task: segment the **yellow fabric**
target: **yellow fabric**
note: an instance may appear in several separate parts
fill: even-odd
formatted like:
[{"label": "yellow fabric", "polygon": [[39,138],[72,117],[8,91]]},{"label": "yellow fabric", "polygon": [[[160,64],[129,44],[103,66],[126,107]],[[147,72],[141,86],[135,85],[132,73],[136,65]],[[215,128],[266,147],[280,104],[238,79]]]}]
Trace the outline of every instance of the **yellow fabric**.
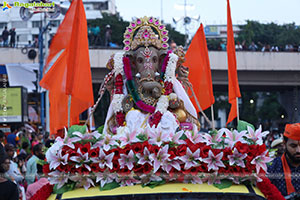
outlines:
[{"label": "yellow fabric", "polygon": [[[100,191],[98,187],[93,187],[86,191],[83,187],[63,194],[62,199],[75,198],[83,197],[104,196],[126,195],[131,194],[141,194],[174,193],[181,193],[196,192],[227,193],[249,193],[248,189],[243,185],[232,185],[231,187],[223,189],[218,189],[212,185],[204,184],[193,184],[175,183],[167,184],[155,187],[154,190],[148,187],[144,187],[144,188],[140,185],[121,187],[111,190],[104,191]],[[253,188],[256,194],[263,197],[263,195],[257,188]],[[54,200],[57,195],[51,195],[47,200]]]}]

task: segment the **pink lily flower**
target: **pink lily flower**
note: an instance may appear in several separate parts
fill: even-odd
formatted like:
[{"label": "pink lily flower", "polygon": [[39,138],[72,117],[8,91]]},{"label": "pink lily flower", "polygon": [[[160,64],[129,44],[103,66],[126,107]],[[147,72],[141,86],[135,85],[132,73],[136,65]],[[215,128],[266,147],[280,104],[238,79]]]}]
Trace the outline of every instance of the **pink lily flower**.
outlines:
[{"label": "pink lily flower", "polygon": [[120,147],[123,147],[127,145],[128,144],[136,143],[141,141],[137,138],[135,137],[141,133],[143,133],[143,129],[139,128],[131,131],[128,127],[119,127],[117,130],[117,135],[119,136],[119,140],[121,141]]},{"label": "pink lily flower", "polygon": [[99,163],[99,167],[102,169],[106,166],[111,169],[113,168],[113,165],[112,160],[114,156],[114,152],[109,154],[110,155],[106,155],[103,150],[104,149],[100,149],[99,152],[99,157],[91,158],[91,160],[95,163]]},{"label": "pink lily flower", "polygon": [[193,143],[195,144],[203,141],[202,134],[200,133],[198,133],[197,128],[196,126],[193,126],[193,130],[191,131],[185,131],[185,134],[188,139]]},{"label": "pink lily flower", "polygon": [[218,172],[214,172],[214,173],[209,174],[207,178],[205,179],[207,179],[207,183],[208,185],[217,184],[221,184],[221,178],[218,174]]},{"label": "pink lily flower", "polygon": [[63,140],[61,137],[57,137],[55,141],[55,143],[57,142],[61,142],[73,149],[75,148],[74,143],[75,143],[81,140],[80,138],[76,137],[68,137],[68,133],[66,129],[66,128],[64,129],[65,131]]},{"label": "pink lily flower", "polygon": [[77,168],[78,168],[83,164],[85,168],[89,170],[90,172],[91,170],[91,169],[88,163],[90,162],[89,158],[88,153],[82,154],[79,148],[78,147],[77,154],[78,152],[79,156],[74,156],[70,157],[70,160],[75,161],[73,162],[79,163],[74,166]]},{"label": "pink lily flower", "polygon": [[225,167],[225,166],[221,160],[223,156],[223,152],[221,152],[217,155],[215,156],[211,150],[209,150],[208,157],[201,160],[204,162],[208,164],[208,171],[213,170],[218,170],[220,166],[221,167]]},{"label": "pink lily flower", "polygon": [[93,145],[93,148],[95,148],[99,147],[101,150],[101,148],[105,150],[106,151],[108,151],[112,148],[110,147],[115,145],[118,146],[120,145],[116,142],[117,138],[116,136],[113,136],[109,134],[106,134],[103,139],[102,139]]},{"label": "pink lily flower", "polygon": [[50,164],[49,166],[50,170],[53,169],[55,170],[60,164],[65,165],[69,163],[67,162],[69,154],[64,154],[66,155],[62,156],[62,149],[61,149],[56,153],[58,154],[50,154],[50,159],[47,159],[47,160]]},{"label": "pink lily flower", "polygon": [[[137,153],[136,156],[137,156],[139,160],[138,159],[138,164],[144,165],[146,163],[150,164],[152,166],[153,164],[151,160],[150,161],[150,156],[151,154],[149,150],[148,151],[147,147],[145,147],[143,152],[143,156],[141,153]],[[153,154],[154,156],[154,153]]]},{"label": "pink lily flower", "polygon": [[91,133],[90,134],[87,130],[87,132],[83,134],[80,132],[76,131],[71,134],[74,135],[78,137],[82,140],[90,140],[94,138],[98,139],[99,137],[100,139],[101,134],[97,131],[95,131]]},{"label": "pink lily flower", "polygon": [[154,171],[153,171],[154,173],[157,172],[157,171],[164,163],[165,162],[168,160],[169,160],[169,156],[168,151],[169,145],[166,145],[162,148],[161,148],[157,154],[158,155],[152,154],[150,156],[150,160],[154,162]]},{"label": "pink lily flower", "polygon": [[61,188],[64,184],[68,182],[69,176],[70,175],[64,172],[61,172],[56,170],[56,171],[51,172],[47,175],[49,175],[49,180],[50,184],[55,185],[53,184],[57,184],[57,189]]},{"label": "pink lily flower", "polygon": [[231,166],[235,164],[238,166],[243,167],[241,168],[245,168],[245,165],[243,160],[247,157],[247,154],[245,154],[239,153],[237,149],[235,147],[232,155],[228,155],[227,157],[229,158],[229,165]]},{"label": "pink lily flower", "polygon": [[269,152],[268,151],[267,149],[263,154],[260,155],[255,157],[251,162],[251,164],[255,164],[256,166],[256,173],[258,174],[260,170],[261,167],[266,173],[267,171],[267,166],[266,164],[274,159],[267,156],[265,155]]},{"label": "pink lily flower", "polygon": [[87,189],[91,187],[91,186],[95,186],[93,181],[90,177],[90,175],[86,175],[82,174],[82,175],[76,173],[75,175],[70,177],[71,180],[77,183],[75,184],[79,187],[83,186],[85,190],[89,190]]},{"label": "pink lily flower", "polygon": [[117,175],[116,173],[110,173],[109,170],[105,170],[103,173],[99,172],[100,173],[95,173],[96,179],[96,183],[100,181],[101,188],[102,187],[105,185],[105,184],[113,182],[115,179],[116,181]]},{"label": "pink lily flower", "polygon": [[154,175],[156,174],[150,173],[148,174],[144,174],[140,176],[141,180],[141,183],[145,185],[146,185],[152,181],[161,181],[162,179],[161,177]]},{"label": "pink lily flower", "polygon": [[126,165],[130,171],[134,166],[135,160],[134,153],[131,149],[128,155],[122,154],[120,154],[120,158],[118,159],[120,166],[121,169],[125,167]]},{"label": "pink lily flower", "polygon": [[176,132],[172,132],[169,134],[169,138],[170,137],[172,142],[175,144],[180,144],[178,145],[182,144],[186,144],[187,143],[183,140],[180,140],[181,136],[185,133],[184,132],[183,130]]},{"label": "pink lily flower", "polygon": [[201,184],[203,183],[202,179],[198,176],[196,174],[196,176],[189,174],[184,176],[184,181],[182,182],[187,183],[197,184]]},{"label": "pink lily flower", "polygon": [[160,124],[155,128],[155,126],[151,127],[151,129],[148,125],[147,131],[149,139],[149,141],[148,139],[149,144],[156,145],[160,147],[161,146],[163,142],[169,142],[170,140],[169,134],[162,131]]},{"label": "pink lily flower", "polygon": [[247,135],[246,133],[246,137],[250,139],[256,143],[256,144],[261,145],[263,144],[263,139],[261,139],[269,134],[269,131],[266,131],[262,132],[262,127],[261,125],[258,127],[260,128],[255,131],[249,126],[247,127],[248,133]]},{"label": "pink lily flower", "polygon": [[134,173],[130,173],[130,174],[123,176],[118,176],[116,180],[119,184],[120,182],[120,185],[121,187],[126,186],[132,186],[132,185],[140,183],[140,181],[134,178]]},{"label": "pink lily flower", "polygon": [[202,136],[203,138],[201,142],[207,143],[205,144],[207,145],[213,145],[217,144],[222,141],[223,130],[221,129],[220,129],[217,134],[201,133],[203,134]]},{"label": "pink lily flower", "polygon": [[200,164],[196,161],[201,161],[200,153],[200,149],[197,149],[193,154],[192,151],[188,148],[187,147],[186,155],[179,157],[180,160],[184,163],[185,163],[184,169],[186,170],[192,167],[195,167],[199,165]]},{"label": "pink lily flower", "polygon": [[162,168],[162,169],[168,173],[169,173],[172,168],[174,168],[179,171],[181,170],[181,165],[180,167],[181,161],[180,162],[179,157],[176,157],[172,159],[167,159],[164,163],[163,161]]},{"label": "pink lily flower", "polygon": [[233,132],[232,132],[226,128],[223,128],[223,132],[224,131],[226,135],[225,142],[230,146],[228,147],[233,148],[234,145],[239,141],[243,143],[245,143],[244,139],[243,138],[246,134],[247,131],[243,131],[239,132],[237,130],[233,130]]}]

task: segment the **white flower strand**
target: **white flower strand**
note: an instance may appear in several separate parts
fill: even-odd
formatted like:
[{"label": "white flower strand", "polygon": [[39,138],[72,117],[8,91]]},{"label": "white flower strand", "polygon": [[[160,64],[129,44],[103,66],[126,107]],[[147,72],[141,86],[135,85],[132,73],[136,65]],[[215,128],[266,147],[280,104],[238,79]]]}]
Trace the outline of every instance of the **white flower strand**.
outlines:
[{"label": "white flower strand", "polygon": [[172,53],[169,54],[169,59],[168,63],[166,67],[165,78],[165,82],[167,81],[173,83],[173,79],[175,78],[175,72],[178,59],[178,56],[176,54]]},{"label": "white flower strand", "polygon": [[157,103],[155,112],[159,111],[160,113],[164,114],[166,112],[169,105],[169,100],[167,95],[161,95],[161,97],[159,99]]},{"label": "white flower strand", "polygon": [[124,53],[123,52],[121,53],[116,53],[114,57],[114,73],[115,77],[119,74],[123,75],[122,76],[124,75],[124,71],[123,56]]},{"label": "white flower strand", "polygon": [[114,114],[115,113],[122,111],[123,111],[122,106],[122,102],[125,96],[124,94],[114,94],[112,102],[111,102],[113,110],[114,110]]}]

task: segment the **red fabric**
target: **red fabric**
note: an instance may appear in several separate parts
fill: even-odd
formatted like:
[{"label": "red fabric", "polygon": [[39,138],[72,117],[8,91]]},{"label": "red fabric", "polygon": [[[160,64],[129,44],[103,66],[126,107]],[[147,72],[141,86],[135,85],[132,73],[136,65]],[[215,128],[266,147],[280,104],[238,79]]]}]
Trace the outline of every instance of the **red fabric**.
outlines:
[{"label": "red fabric", "polygon": [[284,136],[293,140],[300,140],[300,123],[295,123],[293,124],[286,124],[285,129]]},{"label": "red fabric", "polygon": [[[210,64],[209,59],[207,45],[203,27],[202,23],[194,37],[185,56],[186,60],[182,65],[189,67],[189,80],[192,84],[195,92],[196,97],[198,100],[202,109],[204,110],[208,108],[213,104],[214,104],[215,100],[213,93]],[[197,111],[199,112],[199,109],[193,97],[192,102]]]},{"label": "red fabric", "polygon": [[89,58],[88,40],[87,33],[87,23],[82,0],[74,0],[71,4],[70,8],[58,30],[58,34],[53,41],[53,43],[50,48],[50,53],[46,63],[49,62],[55,53],[59,52],[64,48],[64,50],[56,61],[40,82],[41,86],[49,90],[50,110],[50,133],[55,134],[58,130],[68,126],[68,107],[69,95],[71,95],[70,124],[77,124],[79,121],[79,115],[88,108],[94,104],[91,73]]},{"label": "red fabric", "polygon": [[290,194],[294,192],[295,192],[295,190],[292,184],[291,179],[291,171],[286,159],[285,155],[284,153],[281,157],[282,164],[285,177],[286,186],[287,190],[287,193]]},{"label": "red fabric", "polygon": [[232,121],[233,119],[237,117],[237,106],[236,97],[241,97],[238,80],[237,75],[236,55],[235,50],[235,46],[233,30],[232,25],[231,15],[230,6],[229,0],[227,0],[227,48],[228,68],[228,94],[229,102],[231,105],[231,109],[226,125]]},{"label": "red fabric", "polygon": [[272,184],[270,180],[266,177],[260,177],[262,178],[262,182],[257,182],[257,186],[264,195],[265,196],[267,200],[285,200],[285,199],[282,195],[280,191],[276,188],[276,186]]}]

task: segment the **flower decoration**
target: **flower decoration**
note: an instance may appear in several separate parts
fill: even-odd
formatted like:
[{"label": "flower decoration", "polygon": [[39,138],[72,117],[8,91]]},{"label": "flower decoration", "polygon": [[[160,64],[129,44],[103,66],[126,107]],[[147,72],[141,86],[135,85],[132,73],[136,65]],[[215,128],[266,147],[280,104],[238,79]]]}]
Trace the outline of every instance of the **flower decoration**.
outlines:
[{"label": "flower decoration", "polygon": [[[45,169],[49,176],[50,183],[55,184],[58,189],[71,182],[86,189],[100,182],[100,187],[104,187],[108,184],[120,186],[139,184],[148,185],[153,185],[152,182],[156,182],[160,183],[174,181],[178,182],[218,184],[224,179],[230,180],[237,184],[247,180],[252,181],[261,181],[261,175],[266,174],[266,164],[272,160],[267,150],[265,145],[260,145],[254,142],[260,140],[246,140],[247,133],[234,130],[229,132],[224,129],[213,134],[201,133],[185,130],[177,130],[173,133],[167,133],[163,132],[159,124],[158,127],[148,127],[143,133],[143,139],[140,138],[141,134],[135,134],[139,131],[126,129],[126,127],[119,127],[123,132],[123,137],[119,136],[113,136],[109,134],[92,133],[83,133],[79,134],[75,131],[65,136],[64,140],[58,139],[54,144],[47,152],[47,163]],[[221,142],[226,141],[222,150],[215,145],[217,141]],[[92,140],[84,134],[95,135]],[[76,140],[70,142],[72,138],[83,138],[80,141]]]}]

